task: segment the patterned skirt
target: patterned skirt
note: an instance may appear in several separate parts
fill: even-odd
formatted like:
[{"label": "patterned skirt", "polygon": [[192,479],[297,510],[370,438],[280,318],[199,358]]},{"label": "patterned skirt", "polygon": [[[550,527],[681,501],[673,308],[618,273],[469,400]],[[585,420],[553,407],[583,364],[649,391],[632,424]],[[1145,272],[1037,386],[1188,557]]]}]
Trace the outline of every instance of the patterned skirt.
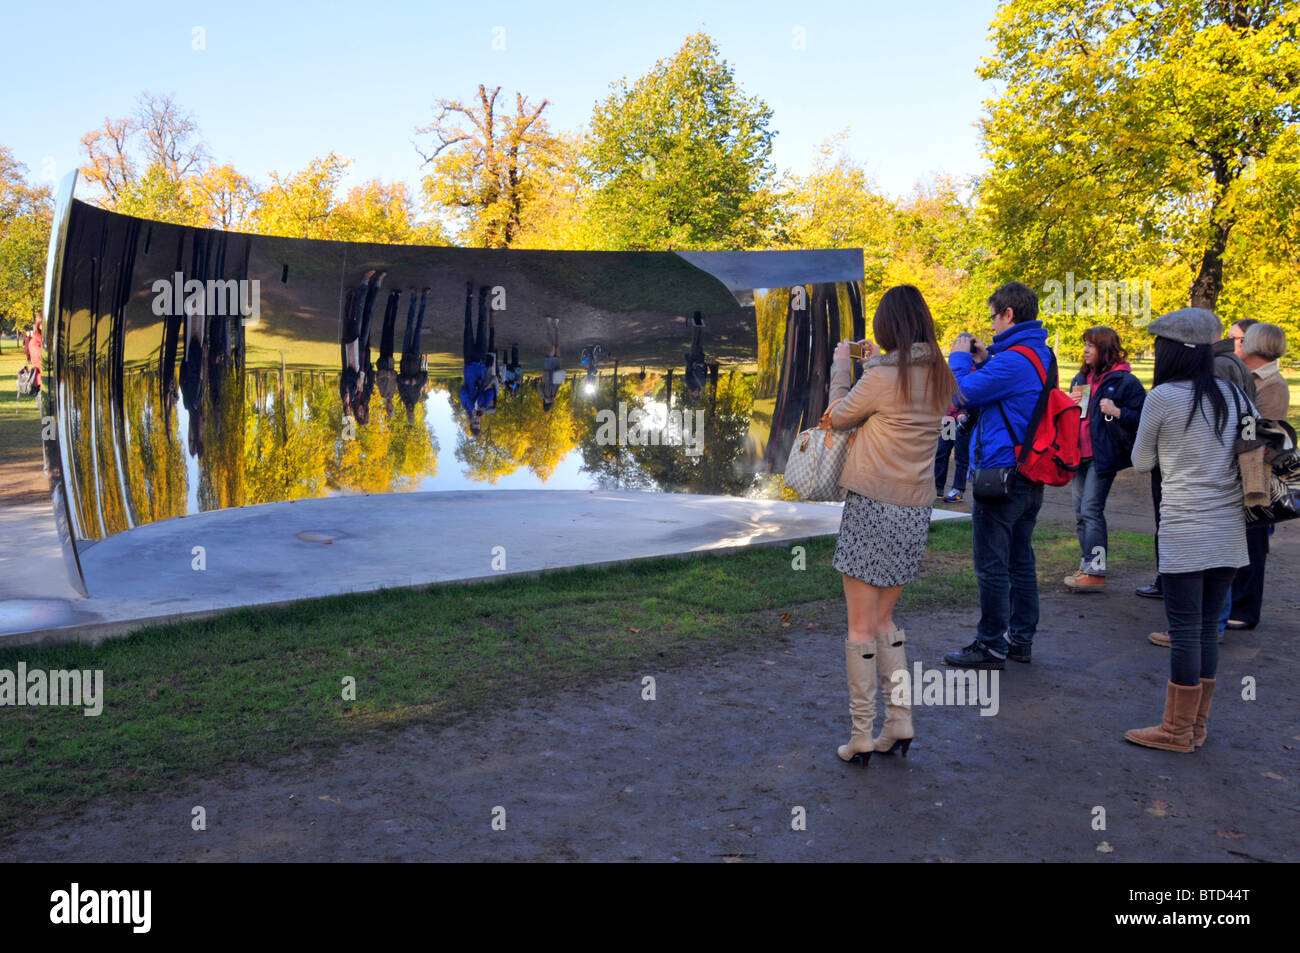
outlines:
[{"label": "patterned skirt", "polygon": [[840,531],[832,565],[838,571],[880,588],[906,585],[919,575],[929,533],[932,505],[906,506],[880,502],[849,491],[844,506]]}]

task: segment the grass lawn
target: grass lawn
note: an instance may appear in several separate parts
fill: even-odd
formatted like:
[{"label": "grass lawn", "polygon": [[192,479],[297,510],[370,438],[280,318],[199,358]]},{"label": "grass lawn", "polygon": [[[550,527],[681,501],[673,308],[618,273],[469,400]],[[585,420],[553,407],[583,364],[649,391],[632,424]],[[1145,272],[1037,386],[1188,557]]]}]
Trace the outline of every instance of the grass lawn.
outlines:
[{"label": "grass lawn", "polygon": [[16,392],[17,373],[26,363],[23,354],[7,335],[3,352],[0,356],[0,465],[12,462],[35,461],[38,466],[41,458],[39,411],[40,401],[29,398],[18,399]]},{"label": "grass lawn", "polygon": [[[745,646],[764,646],[785,631],[809,626],[843,632],[841,577],[829,567],[834,538],[806,541],[806,570],[794,572],[790,548],[757,548],[729,556],[655,560],[604,570],[579,569],[484,584],[335,597],[272,610],[244,610],[207,620],[153,628],[102,645],[0,650],[0,669],[15,670],[20,659],[31,669],[103,669],[104,713],[92,718],[73,708],[7,708],[0,720],[0,832],[51,811],[71,809],[108,795],[137,794],[170,786],[191,773],[212,777],[240,764],[264,764],[301,748],[321,752],[379,729],[416,723],[443,724],[460,715],[602,678],[661,668]],[[970,566],[970,523],[953,521],[933,526],[924,576],[906,590],[902,606],[910,611],[975,602],[977,590]],[[1036,539],[1043,582],[1052,583],[1077,557],[1073,527],[1043,524]],[[1116,559],[1152,562],[1151,540],[1142,534],[1111,532]],[[356,701],[343,701],[341,687],[348,675],[356,679]]]}]

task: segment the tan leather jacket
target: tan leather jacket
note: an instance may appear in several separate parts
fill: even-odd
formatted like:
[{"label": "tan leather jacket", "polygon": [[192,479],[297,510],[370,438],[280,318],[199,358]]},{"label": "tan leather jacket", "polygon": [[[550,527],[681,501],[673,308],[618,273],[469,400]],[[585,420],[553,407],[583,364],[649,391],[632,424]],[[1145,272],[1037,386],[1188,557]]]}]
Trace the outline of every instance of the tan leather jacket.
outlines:
[{"label": "tan leather jacket", "polygon": [[[858,494],[885,503],[909,506],[932,504],[935,498],[934,467],[939,433],[947,402],[935,410],[926,400],[927,385],[932,367],[911,365],[908,372],[911,378],[908,404],[901,404],[897,394],[898,370],[896,353],[875,357],[865,363],[863,377],[851,387],[851,360],[846,358],[833,361],[829,399],[841,401],[831,410],[831,425],[836,431],[858,428],[838,484]],[[926,344],[915,344],[912,351],[912,360],[926,356]]]}]

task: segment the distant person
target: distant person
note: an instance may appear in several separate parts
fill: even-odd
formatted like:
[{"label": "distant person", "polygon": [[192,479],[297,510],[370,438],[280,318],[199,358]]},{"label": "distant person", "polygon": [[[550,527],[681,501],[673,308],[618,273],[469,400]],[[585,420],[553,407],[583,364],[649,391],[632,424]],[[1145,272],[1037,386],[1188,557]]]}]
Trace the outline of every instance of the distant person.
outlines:
[{"label": "distant person", "polygon": [[988,471],[996,478],[1005,475],[1005,489],[1000,500],[983,501],[976,497],[972,507],[972,545],[974,572],[979,586],[980,616],[975,639],[966,648],[944,655],[946,664],[969,668],[1003,669],[1006,658],[1029,664],[1039,616],[1039,591],[1032,537],[1043,498],[1043,484],[1025,480],[1016,470],[1016,447],[1022,444],[1044,386],[1032,360],[1012,347],[1029,347],[1047,371],[1054,359],[1042,324],[1038,319],[1038,299],[1034,290],[1017,281],[1001,285],[988,300],[993,332],[992,343],[987,347],[977,338],[971,343],[975,367],[961,380],[959,407],[979,411],[972,442],[975,486],[979,486],[979,471]]},{"label": "distant person", "polygon": [[522,381],[521,365],[519,359],[519,349],[518,344],[513,344],[508,359],[504,351],[498,358],[497,365],[500,369],[499,381],[502,387],[512,394],[517,391]]},{"label": "distant person", "polygon": [[[1290,403],[1289,387],[1280,370],[1279,361],[1288,348],[1284,330],[1273,323],[1254,322],[1243,335],[1242,359],[1251,371],[1257,394],[1256,407],[1261,418],[1286,421]],[[1235,574],[1229,601],[1229,616],[1225,624],[1229,630],[1253,630],[1260,622],[1269,541],[1273,531],[1272,524],[1251,524],[1246,529],[1247,546],[1250,563]]]},{"label": "distant person", "polygon": [[1254,319],[1241,319],[1229,327],[1228,336],[1217,340],[1212,346],[1214,361],[1215,375],[1234,384],[1246,393],[1253,403],[1256,397],[1254,383],[1248,368],[1241,357],[1242,344],[1246,330],[1252,325],[1258,322]]},{"label": "distant person", "polygon": [[[381,332],[379,355],[375,370],[376,385],[384,402],[386,417],[391,419],[394,411],[393,399],[397,389],[398,375],[394,357],[395,347],[395,334],[401,291],[395,290],[388,295]],[[410,289],[411,304],[413,307],[416,293],[414,288]]]},{"label": "distant person", "polygon": [[1116,474],[1132,466],[1131,451],[1145,398],[1145,388],[1132,372],[1118,334],[1108,326],[1096,326],[1084,332],[1083,366],[1071,382],[1071,394],[1082,409],[1080,436],[1081,464],[1071,481],[1077,534],[1081,552],[1079,568],[1064,579],[1065,586],[1075,592],[1104,592],[1109,566],[1108,536],[1104,508]]},{"label": "distant person", "polygon": [[[1224,339],[1220,332],[1216,337],[1212,349],[1214,373],[1217,378],[1231,382],[1243,391],[1252,402],[1256,399],[1255,385],[1249,369],[1236,352],[1248,326],[1258,323],[1254,319],[1241,319],[1230,326],[1228,338]],[[1160,531],[1161,472],[1158,467],[1152,471],[1152,497],[1156,516],[1155,547],[1157,562],[1159,561]],[[1135,590],[1138,596],[1158,599],[1163,597],[1162,583],[1158,575],[1152,584]],[[1168,644],[1167,634],[1152,633],[1151,640],[1158,642],[1163,634],[1164,644]]]},{"label": "distant person", "polygon": [[687,389],[693,401],[698,401],[703,390],[708,381],[709,367],[703,346],[704,319],[700,311],[694,311],[691,322],[692,334],[690,351],[685,355],[685,371],[684,378]]},{"label": "distant person", "polygon": [[1249,328],[1259,322],[1255,319],[1249,318],[1242,318],[1233,323],[1228,329],[1227,340],[1231,342],[1233,353],[1244,361],[1245,354],[1243,348],[1245,334]]},{"label": "distant person", "polygon": [[[928,536],[933,500],[933,437],[957,387],[939,347],[931,314],[919,290],[904,284],[887,290],[875,312],[872,329],[877,342],[863,341],[867,354],[861,378],[854,385],[848,341],[840,342],[833,354],[828,413],[834,430],[857,429],[838,483],[848,491],[832,565],[842,574],[849,622],[845,650],[851,721],[851,739],[836,752],[841,760],[866,766],[873,751],[890,752],[900,747],[905,755],[914,735],[910,706],[894,699],[894,673],[907,670],[904,630],[897,627],[892,614],[904,587],[919,574]],[[886,694],[885,720],[878,738],[872,739],[878,682]]]},{"label": "distant person", "polygon": [[[950,503],[962,501],[966,489],[969,464],[970,430],[959,426],[967,416],[967,412],[953,404],[948,410],[941,425],[935,465],[936,497]],[[975,336],[969,332],[961,332],[953,342],[948,359],[948,365],[960,387],[961,380],[974,368],[971,346]],[[945,494],[950,457],[955,454],[956,462],[951,490]],[[953,435],[949,438],[945,437],[946,432]]]},{"label": "distant person", "polygon": [[546,330],[548,342],[548,350],[543,359],[543,368],[541,376],[538,380],[538,388],[544,411],[550,411],[566,376],[560,351],[560,334],[559,319],[550,315],[546,319]]},{"label": "distant person", "polygon": [[1230,383],[1216,377],[1212,346],[1221,331],[1218,318],[1208,310],[1188,307],[1156,319],[1147,330],[1156,336],[1154,384],[1144,406],[1133,452],[1133,462],[1139,473],[1161,467],[1162,485],[1159,564],[1171,651],[1164,712],[1160,725],[1127,731],[1124,738],[1135,744],[1185,753],[1204,742],[1218,663],[1218,622],[1237,568],[1248,565],[1242,484],[1235,453],[1237,414]]},{"label": "distant person", "polygon": [[493,314],[487,299],[489,288],[483,285],[479,290],[477,323],[472,322],[474,288],[472,282],[467,284],[463,340],[463,382],[460,392],[460,401],[468,416],[471,433],[480,434],[484,415],[495,412],[498,388]]},{"label": "distant person", "polygon": [[39,391],[41,384],[43,339],[42,338],[42,323],[38,317],[34,322],[32,330],[26,337],[24,344],[24,351],[27,364],[34,369],[33,382],[34,389],[33,394]]},{"label": "distant person", "polygon": [[353,417],[361,426],[368,423],[369,397],[373,390],[372,372],[369,359],[369,333],[374,304],[386,273],[369,270],[364,274],[360,285],[345,304],[345,315],[341,333],[342,367],[340,378],[340,389],[344,415]]},{"label": "distant person", "polygon": [[427,370],[427,359],[422,351],[421,342],[422,329],[430,289],[426,286],[419,295],[418,312],[414,289],[412,289],[407,314],[397,384],[398,394],[404,406],[408,422],[413,424],[415,420],[415,408],[422,400],[430,385]]}]

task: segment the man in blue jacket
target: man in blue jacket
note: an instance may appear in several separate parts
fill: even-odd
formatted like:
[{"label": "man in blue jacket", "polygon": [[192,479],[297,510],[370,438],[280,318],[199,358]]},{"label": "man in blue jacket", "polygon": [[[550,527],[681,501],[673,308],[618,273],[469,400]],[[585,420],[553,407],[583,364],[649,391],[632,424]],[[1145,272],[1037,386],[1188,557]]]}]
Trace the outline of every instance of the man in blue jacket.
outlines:
[{"label": "man in blue jacket", "polygon": [[[1031,659],[1031,647],[1039,616],[1039,596],[1032,536],[1043,498],[1043,484],[1030,482],[1013,472],[1006,502],[973,502],[973,563],[979,589],[981,613],[975,641],[962,650],[944,655],[946,664],[970,668],[1003,669],[1006,657],[1027,664]],[[995,337],[987,348],[977,338],[973,343],[974,369],[961,380],[959,405],[979,411],[971,447],[974,471],[1016,467],[1016,448],[1024,442],[1029,423],[1044,384],[1029,357],[1010,349],[1016,346],[1030,346],[1048,371],[1053,355],[1046,343],[1047,333],[1038,319],[1037,293],[1022,283],[1012,281],[998,288],[988,300]]]}]

